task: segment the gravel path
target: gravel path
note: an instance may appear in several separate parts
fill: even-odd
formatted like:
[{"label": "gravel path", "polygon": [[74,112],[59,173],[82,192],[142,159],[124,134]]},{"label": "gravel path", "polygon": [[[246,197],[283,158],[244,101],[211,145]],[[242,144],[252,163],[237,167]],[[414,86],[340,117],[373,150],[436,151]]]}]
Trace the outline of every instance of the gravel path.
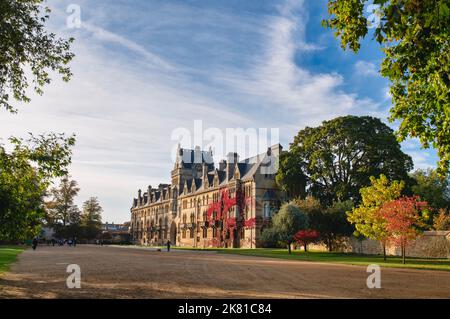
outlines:
[{"label": "gravel path", "polygon": [[[381,289],[368,289],[366,285],[367,274],[365,267],[292,261],[204,252],[184,251],[159,252],[148,249],[91,246],[63,247],[54,247],[40,246],[36,251],[28,250],[21,254],[9,273],[5,273],[0,280],[0,298],[450,298],[450,272],[386,268],[382,270]],[[81,289],[68,289],[66,285],[66,267],[70,264],[78,264],[81,268]]]}]

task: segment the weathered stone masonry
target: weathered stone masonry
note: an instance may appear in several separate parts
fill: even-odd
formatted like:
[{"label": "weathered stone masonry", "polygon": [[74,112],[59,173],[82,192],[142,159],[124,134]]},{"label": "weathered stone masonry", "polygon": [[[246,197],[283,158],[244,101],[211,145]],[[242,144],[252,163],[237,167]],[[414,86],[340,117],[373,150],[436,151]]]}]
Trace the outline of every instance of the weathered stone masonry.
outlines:
[{"label": "weathered stone masonry", "polygon": [[285,195],[276,187],[274,169],[268,171],[268,167],[273,167],[283,148],[278,144],[269,148],[266,153],[240,161],[238,153],[231,153],[216,168],[213,162],[213,155],[211,151],[206,152],[197,147],[195,150],[179,149],[177,159],[171,174],[172,179],[171,184],[160,184],[156,189],[149,186],[146,192],[138,191],[138,197],[133,199],[131,211],[131,234],[135,243],[146,245],[161,245],[170,240],[172,245],[198,247],[230,247],[257,248],[262,229],[269,223],[272,214],[277,211]]}]

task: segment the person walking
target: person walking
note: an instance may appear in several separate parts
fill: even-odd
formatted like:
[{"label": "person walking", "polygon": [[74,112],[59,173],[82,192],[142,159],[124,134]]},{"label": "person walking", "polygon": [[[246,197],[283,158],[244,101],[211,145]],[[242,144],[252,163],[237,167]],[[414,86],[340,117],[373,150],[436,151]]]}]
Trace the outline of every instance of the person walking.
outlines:
[{"label": "person walking", "polygon": [[38,241],[37,238],[34,238],[32,242],[32,246],[33,250],[37,250],[36,249],[38,245]]},{"label": "person walking", "polygon": [[171,243],[169,239],[167,242],[167,250],[169,253],[170,249]]},{"label": "person walking", "polygon": [[77,239],[78,238],[74,237],[73,242],[74,247],[76,247],[77,243]]}]

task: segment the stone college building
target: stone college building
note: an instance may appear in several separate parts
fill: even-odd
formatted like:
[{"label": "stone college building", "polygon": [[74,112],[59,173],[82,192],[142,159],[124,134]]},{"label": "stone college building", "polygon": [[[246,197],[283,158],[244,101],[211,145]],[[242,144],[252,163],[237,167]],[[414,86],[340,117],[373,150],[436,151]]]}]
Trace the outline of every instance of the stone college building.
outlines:
[{"label": "stone college building", "polygon": [[195,247],[212,247],[257,248],[262,229],[269,224],[272,213],[277,211],[284,197],[283,193],[276,188],[275,177],[278,157],[282,150],[282,146],[278,144],[271,147],[263,154],[240,161],[238,153],[231,153],[215,167],[212,151],[203,151],[198,147],[194,150],[178,148],[176,161],[171,174],[171,184],[160,184],[157,189],[149,186],[146,192],[139,190],[137,198],[133,199],[131,211],[131,233],[134,243],[144,245],[163,245],[170,239],[171,245]]}]

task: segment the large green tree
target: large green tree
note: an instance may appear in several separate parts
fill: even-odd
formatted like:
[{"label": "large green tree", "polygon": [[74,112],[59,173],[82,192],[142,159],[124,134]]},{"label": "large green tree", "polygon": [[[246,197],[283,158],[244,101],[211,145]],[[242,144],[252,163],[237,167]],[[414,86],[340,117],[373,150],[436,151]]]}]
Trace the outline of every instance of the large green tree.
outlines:
[{"label": "large green tree", "polygon": [[325,207],[316,199],[310,196],[309,196],[303,200],[297,199],[293,202],[299,207],[301,211],[306,213],[308,217],[310,229],[318,231],[320,234],[320,239],[327,247],[329,251],[333,251],[342,239],[351,235],[355,230],[353,226],[348,222],[346,212],[352,210],[353,206],[353,201],[335,202],[329,207]]},{"label": "large green tree", "polygon": [[0,240],[21,240],[35,236],[39,233],[41,223],[45,217],[44,198],[52,179],[63,176],[67,174],[67,168],[71,161],[71,149],[75,142],[74,136],[67,138],[62,135],[50,134],[36,137],[32,136],[27,140],[15,138],[10,138],[10,146],[0,145]]},{"label": "large green tree", "polygon": [[76,224],[80,222],[80,212],[78,208],[74,203],[74,200],[78,193],[80,189],[77,185],[77,182],[74,180],[70,180],[68,176],[64,176],[61,180],[59,186],[52,188],[50,192],[52,197],[51,201],[47,202],[46,204],[48,215],[48,219],[51,224],[62,223],[64,228],[67,224]]},{"label": "large green tree", "polygon": [[99,202],[97,197],[92,197],[83,203],[83,210],[81,216],[81,224],[83,228],[84,232],[84,236],[88,239],[93,239],[101,232],[101,228],[102,218],[101,214],[103,210]]},{"label": "large green tree", "polygon": [[293,156],[288,152],[282,152],[279,157],[279,165],[278,172],[279,172],[276,176],[276,181],[282,190],[286,192],[287,196],[290,198],[304,198],[306,194],[306,188],[307,178],[303,170],[304,166],[303,158],[297,156]]},{"label": "large green tree", "polygon": [[436,170],[432,169],[425,170],[418,170],[412,173],[411,175],[415,182],[415,185],[412,186],[412,190],[414,194],[420,196],[421,199],[427,202],[430,207],[435,209],[436,211],[442,208],[445,209],[450,209],[450,183],[448,177],[443,177],[438,174]]},{"label": "large green tree", "polygon": [[328,7],[330,18],[323,24],[335,30],[335,35],[340,37],[342,49],[349,48],[356,52],[360,49],[360,41],[369,34],[368,21],[369,14],[364,5],[372,3],[379,6],[376,13],[380,22],[374,24],[373,38],[379,43],[384,54],[380,73],[391,81],[390,93],[392,97],[391,121],[400,120],[398,136],[401,141],[408,137],[418,137],[425,149],[431,145],[437,149],[440,160],[438,164],[440,175],[447,175],[450,170],[450,11],[450,0],[329,0]]},{"label": "large green tree", "polygon": [[[370,177],[384,174],[390,179],[409,180],[408,172],[412,169],[413,165],[411,157],[403,153],[394,135],[393,130],[376,118],[370,117],[346,116],[323,122],[321,126],[312,128],[308,127],[300,131],[294,140],[289,151],[284,154],[282,160],[297,167],[279,169],[277,179],[285,189],[291,188],[292,177],[286,178],[292,170],[298,172],[300,179],[306,178],[307,192],[318,199],[327,206],[334,202],[343,202],[347,200],[358,201],[360,197],[359,188],[370,185]],[[292,185],[296,188],[297,184]]]},{"label": "large green tree", "polygon": [[18,101],[26,102],[31,101],[27,95],[27,88],[31,85],[38,94],[42,94],[43,87],[51,82],[50,71],[55,71],[60,74],[65,81],[69,80],[71,76],[70,70],[67,66],[74,56],[69,50],[73,39],[67,39],[58,38],[54,33],[48,33],[45,29],[45,24],[49,17],[50,9],[43,6],[44,0],[1,0],[0,5],[0,108],[3,107],[12,112],[17,111],[11,103],[12,98]]}]

